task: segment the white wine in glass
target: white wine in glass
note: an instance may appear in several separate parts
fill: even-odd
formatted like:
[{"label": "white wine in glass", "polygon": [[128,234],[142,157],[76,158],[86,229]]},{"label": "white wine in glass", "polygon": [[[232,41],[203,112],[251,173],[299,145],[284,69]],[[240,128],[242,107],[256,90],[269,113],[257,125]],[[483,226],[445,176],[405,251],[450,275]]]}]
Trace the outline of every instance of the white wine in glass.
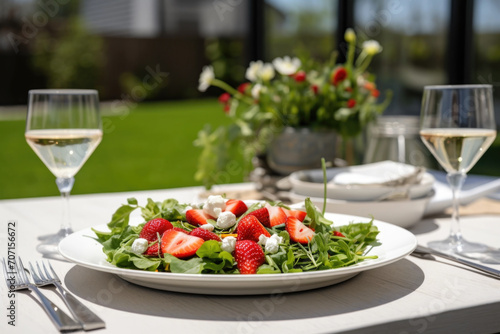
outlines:
[{"label": "white wine in glass", "polygon": [[60,230],[55,234],[44,237],[37,250],[44,254],[57,253],[57,248],[59,241],[72,232],[69,211],[69,196],[74,183],[74,177],[99,144],[102,138],[102,130],[99,112],[99,102],[97,90],[66,89],[56,90],[29,90],[28,110],[25,137],[29,145],[56,178],[56,183],[63,198],[64,205],[62,221]]},{"label": "white wine in glass", "polygon": [[494,117],[492,90],[491,85],[451,85],[449,86],[426,86],[424,90],[421,114],[421,126],[420,135],[424,143],[439,163],[447,173],[447,178],[452,191],[452,219],[450,235],[446,240],[429,242],[429,247],[446,252],[453,252],[468,256],[486,251],[488,247],[483,244],[470,242],[464,239],[461,233],[459,219],[459,205],[458,196],[467,174],[496,138],[496,125]]}]

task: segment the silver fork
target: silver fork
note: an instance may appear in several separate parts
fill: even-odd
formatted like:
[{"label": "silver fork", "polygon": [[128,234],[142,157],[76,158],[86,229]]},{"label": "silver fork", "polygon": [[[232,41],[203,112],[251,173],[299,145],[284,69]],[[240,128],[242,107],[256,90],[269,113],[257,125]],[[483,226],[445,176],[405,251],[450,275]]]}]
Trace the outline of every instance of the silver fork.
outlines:
[{"label": "silver fork", "polygon": [[43,262],[42,265],[44,270],[43,272],[38,262],[35,262],[37,270],[36,271],[30,261],[29,265],[31,274],[37,286],[41,286],[52,285],[56,286],[62,297],[75,319],[77,319],[81,324],[84,330],[92,330],[106,327],[104,321],[83,304],[63,287],[59,278],[48,261],[48,265],[52,272],[52,276]]},{"label": "silver fork", "polygon": [[41,304],[45,311],[49,316],[51,320],[60,332],[78,330],[82,329],[82,325],[77,322],[70,317],[56,305],[49,300],[36,286],[31,283],[27,276],[22,262],[20,258],[13,262],[9,260],[7,265],[5,258],[3,258],[3,271],[8,289],[17,291],[18,290],[28,289],[36,294],[41,302]]}]

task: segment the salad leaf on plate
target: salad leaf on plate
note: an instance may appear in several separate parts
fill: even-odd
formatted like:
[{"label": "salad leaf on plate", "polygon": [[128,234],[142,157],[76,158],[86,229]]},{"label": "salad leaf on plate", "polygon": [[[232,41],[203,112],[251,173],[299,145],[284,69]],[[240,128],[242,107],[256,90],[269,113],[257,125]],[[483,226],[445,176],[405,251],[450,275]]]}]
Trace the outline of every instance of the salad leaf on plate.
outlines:
[{"label": "salad leaf on plate", "polygon": [[[169,220],[174,227],[180,227],[187,233],[197,227],[187,223],[185,214],[188,204],[180,204],[176,199],[168,199],[158,203],[149,198],[143,208],[136,199],[132,198],[117,209],[108,225],[109,231],[103,232],[94,230],[108,262],[118,267],[151,271],[168,271],[174,273],[201,274],[239,274],[234,255],[221,249],[221,242],[214,240],[206,240],[198,249],[195,256],[187,259],[181,259],[166,253],[162,257],[137,254],[132,251],[132,245],[139,236],[144,225],[149,220],[160,217]],[[306,199],[304,204],[307,215],[302,223],[314,231],[314,236],[306,245],[292,241],[284,223],[267,229],[271,235],[277,235],[275,240],[280,243],[269,250],[261,244],[266,260],[257,270],[257,274],[271,274],[301,272],[331,269],[349,266],[368,259],[372,259],[377,257],[367,255],[371,248],[380,245],[377,241],[378,230],[372,221],[365,223],[353,223],[343,226],[336,226],[319,211],[310,200]],[[221,236],[236,235],[239,220],[253,211],[263,207],[263,203],[258,202],[249,206],[247,211],[237,219],[236,225],[226,229],[215,228],[214,232]],[[137,226],[129,225],[130,213],[139,208],[145,221]],[[289,209],[285,204],[277,203],[284,208]]]}]

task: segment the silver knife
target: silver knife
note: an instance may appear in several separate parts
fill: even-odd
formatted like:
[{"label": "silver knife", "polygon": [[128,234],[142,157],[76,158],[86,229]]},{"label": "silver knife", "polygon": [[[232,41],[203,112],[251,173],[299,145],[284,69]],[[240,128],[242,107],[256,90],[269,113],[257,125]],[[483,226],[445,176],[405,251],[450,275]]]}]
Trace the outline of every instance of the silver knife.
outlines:
[{"label": "silver knife", "polygon": [[418,245],[416,249],[410,254],[414,256],[425,259],[432,259],[432,255],[438,256],[473,268],[480,271],[487,273],[491,275],[495,278],[500,279],[500,270],[499,270],[476,263],[460,258],[451,254],[445,253],[432,249],[419,245]]}]

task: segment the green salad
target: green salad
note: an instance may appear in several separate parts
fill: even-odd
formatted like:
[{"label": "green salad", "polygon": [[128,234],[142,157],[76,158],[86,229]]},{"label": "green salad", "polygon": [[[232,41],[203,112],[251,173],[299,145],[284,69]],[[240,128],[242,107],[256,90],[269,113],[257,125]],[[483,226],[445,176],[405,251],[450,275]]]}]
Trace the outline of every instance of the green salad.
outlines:
[{"label": "green salad", "polygon": [[[378,258],[369,254],[370,250],[379,244],[377,240],[378,230],[372,220],[368,222],[352,222],[347,225],[337,226],[329,220],[307,198],[301,207],[290,207],[281,203],[263,202],[250,203],[235,199],[227,199],[221,196],[210,196],[204,204],[180,204],[176,199],[167,199],[158,203],[150,199],[142,207],[135,198],[128,199],[128,203],[119,207],[108,224],[109,231],[98,231],[93,229],[109,263],[121,268],[162,272],[197,274],[267,274],[305,272],[347,267],[368,259]],[[129,224],[130,214],[137,209],[141,210],[143,222],[137,226]]]}]

